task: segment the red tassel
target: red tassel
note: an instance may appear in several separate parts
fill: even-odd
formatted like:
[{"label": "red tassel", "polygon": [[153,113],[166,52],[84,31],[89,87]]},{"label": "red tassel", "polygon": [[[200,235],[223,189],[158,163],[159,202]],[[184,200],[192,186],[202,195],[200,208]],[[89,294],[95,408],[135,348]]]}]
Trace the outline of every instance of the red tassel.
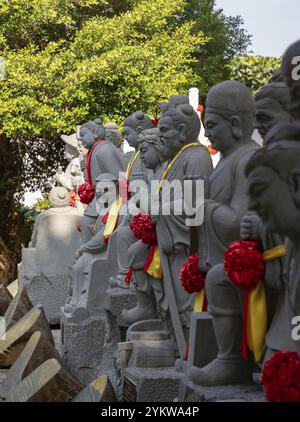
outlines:
[{"label": "red tassel", "polygon": [[247,332],[248,314],[249,294],[248,290],[247,292],[246,290],[245,294],[243,306],[243,327],[242,346],[242,354],[244,359],[247,360],[248,360],[247,338]]},{"label": "red tassel", "polygon": [[80,234],[82,230],[81,231],[81,226],[79,225],[77,226],[77,230]]},{"label": "red tassel", "polygon": [[146,273],[154,257],[156,246],[157,245],[155,245],[151,247],[146,263],[144,267],[143,272]]},{"label": "red tassel", "polygon": [[107,214],[104,215],[102,219],[102,223],[105,224],[106,224],[108,219],[109,213],[108,211]]},{"label": "red tassel", "polygon": [[133,269],[131,268],[129,268],[129,270],[125,279],[125,283],[130,284],[132,280],[133,274]]}]

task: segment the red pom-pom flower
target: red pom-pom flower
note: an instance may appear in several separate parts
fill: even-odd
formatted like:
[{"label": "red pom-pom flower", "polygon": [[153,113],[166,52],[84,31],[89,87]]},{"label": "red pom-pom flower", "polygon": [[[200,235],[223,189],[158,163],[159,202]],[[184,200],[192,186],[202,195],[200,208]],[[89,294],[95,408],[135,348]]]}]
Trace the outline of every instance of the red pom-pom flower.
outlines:
[{"label": "red pom-pom flower", "polygon": [[295,352],[278,352],[268,360],[264,366],[261,382],[265,387],[266,397],[269,402],[300,402],[300,360],[298,354]]},{"label": "red pom-pom flower", "polygon": [[180,272],[180,278],[182,286],[187,293],[191,294],[200,292],[205,286],[205,281],[206,273],[200,272],[198,268],[199,264],[199,252],[189,257],[188,261],[184,264]]},{"label": "red pom-pom flower", "polygon": [[136,238],[140,240],[148,246],[152,246],[157,244],[157,240],[155,226],[152,220],[150,215],[148,214],[139,213],[133,217],[130,226],[131,229]]},{"label": "red pom-pom flower", "polygon": [[229,249],[225,252],[224,267],[231,281],[239,287],[244,289],[249,292],[255,289],[259,283],[259,282],[263,280],[265,273],[265,264],[262,253],[260,251],[260,246],[259,242],[247,241],[238,241],[231,243]]}]

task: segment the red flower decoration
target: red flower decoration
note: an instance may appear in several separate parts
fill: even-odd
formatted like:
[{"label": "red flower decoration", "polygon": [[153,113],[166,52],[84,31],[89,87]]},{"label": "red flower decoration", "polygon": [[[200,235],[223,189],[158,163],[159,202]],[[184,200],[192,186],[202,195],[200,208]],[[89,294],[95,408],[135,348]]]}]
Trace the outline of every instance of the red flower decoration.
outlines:
[{"label": "red flower decoration", "polygon": [[200,272],[198,268],[199,264],[199,252],[189,257],[188,261],[185,263],[180,271],[180,278],[182,286],[187,293],[191,294],[200,292],[204,288],[205,284],[206,273]]},{"label": "red flower decoration", "polygon": [[130,225],[130,227],[134,235],[140,240],[147,245],[152,246],[157,244],[157,240],[155,226],[149,214],[143,214],[141,213],[134,216]]},{"label": "red flower decoration", "polygon": [[270,402],[300,402],[300,360],[298,354],[295,352],[278,352],[267,361],[263,369],[263,374],[260,382],[264,385],[267,399]]},{"label": "red flower decoration", "polygon": [[160,119],[156,119],[158,118],[152,120],[152,124],[155,126],[159,126],[158,125]]},{"label": "red flower decoration", "polygon": [[260,246],[259,242],[245,241],[238,241],[231,243],[229,249],[225,252],[224,267],[231,281],[239,287],[244,289],[249,292],[256,288],[260,281],[264,280],[265,268],[265,263],[263,259],[262,254],[260,251]]}]

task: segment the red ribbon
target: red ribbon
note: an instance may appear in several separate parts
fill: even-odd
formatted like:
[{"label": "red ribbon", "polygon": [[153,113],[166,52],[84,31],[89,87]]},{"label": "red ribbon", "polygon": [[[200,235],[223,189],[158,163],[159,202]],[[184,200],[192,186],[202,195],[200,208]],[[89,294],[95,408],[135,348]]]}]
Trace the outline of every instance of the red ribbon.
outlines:
[{"label": "red ribbon", "polygon": [[133,274],[133,269],[131,268],[129,268],[129,270],[125,279],[125,283],[130,284],[132,280]]},{"label": "red ribbon", "polygon": [[157,245],[153,245],[150,250],[146,263],[143,270],[144,273],[147,273],[148,268],[149,268],[154,257],[155,251]]},{"label": "red ribbon", "polygon": [[80,234],[82,230],[81,231],[81,226],[79,225],[77,226],[77,230]]}]

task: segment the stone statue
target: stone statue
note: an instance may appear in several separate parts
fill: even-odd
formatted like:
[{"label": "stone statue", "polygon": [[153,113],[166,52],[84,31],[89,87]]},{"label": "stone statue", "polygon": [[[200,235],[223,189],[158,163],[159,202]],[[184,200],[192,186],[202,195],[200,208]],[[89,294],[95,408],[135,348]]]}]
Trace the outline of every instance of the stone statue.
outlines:
[{"label": "stone statue", "polygon": [[51,208],[41,213],[36,220],[29,248],[22,251],[22,271],[24,284],[33,303],[42,303],[49,321],[55,322],[59,322],[59,306],[65,303],[67,296],[67,285],[69,268],[72,264],[74,259],[74,254],[77,248],[80,239],[77,227],[81,220],[82,216],[81,212],[75,208],[69,206],[69,194],[68,190],[62,187],[56,187],[51,190],[49,197]]},{"label": "stone statue", "polygon": [[104,125],[105,129],[105,135],[106,139],[113,143],[117,148],[122,149],[123,139],[122,134],[115,123],[108,123]]},{"label": "stone statue", "polygon": [[[124,126],[124,130],[125,138],[129,145],[135,149],[135,153],[132,156],[128,165],[127,172],[127,183],[137,180],[142,180],[147,183],[152,176],[152,170],[146,169],[140,158],[140,154],[138,149],[139,145],[138,140],[138,135],[144,130],[153,128],[153,125],[150,119],[141,111],[137,111],[125,119]],[[118,273],[115,277],[111,277],[109,282],[111,287],[117,287],[128,288],[128,284],[124,281],[129,271],[128,256],[128,250],[130,246],[136,242],[136,238],[133,235],[129,226],[131,218],[129,215],[128,220],[128,224],[123,227],[118,233],[118,266],[119,268]]]},{"label": "stone statue", "polygon": [[281,123],[288,123],[294,121],[290,113],[290,106],[291,98],[288,87],[284,82],[273,82],[264,86],[255,96],[255,126],[258,130],[263,140],[269,130],[275,125]]},{"label": "stone statue", "polygon": [[[87,122],[80,127],[80,139],[84,147],[90,151],[97,142],[98,143],[93,151],[90,166],[92,184],[94,184],[97,177],[104,173],[112,173],[119,179],[119,174],[125,170],[125,162],[121,151],[111,142],[105,139],[105,129],[100,118],[96,120]],[[96,208],[96,198],[94,198],[85,211],[83,219],[81,223],[81,244],[85,244],[89,240],[91,228],[95,223],[98,217],[98,214]],[[88,181],[87,172],[84,162],[83,165],[85,180]]]},{"label": "stone statue", "polygon": [[291,99],[291,103],[290,110],[292,114],[296,121],[300,121],[300,97],[299,93],[300,87],[300,81],[299,74],[300,76],[299,62],[296,58],[300,56],[300,40],[298,40],[289,47],[283,56],[281,70],[281,74],[285,82],[288,86],[290,91]]},{"label": "stone statue", "polygon": [[271,288],[279,290],[279,296],[275,312],[266,337],[267,352],[265,358],[266,359],[275,352],[288,350],[300,353],[300,341],[293,337],[292,333],[294,326],[294,318],[300,315],[300,278],[299,255],[300,237],[299,233],[300,199],[299,187],[300,167],[299,153],[300,149],[300,129],[298,125],[290,124],[281,124],[271,129],[266,136],[266,146],[264,151],[252,157],[246,169],[248,177],[250,201],[249,208],[256,211],[269,231],[286,237],[287,256],[285,257],[283,270],[274,274],[265,280],[266,284]]},{"label": "stone statue", "polygon": [[205,124],[206,134],[212,144],[213,148],[221,152],[221,160],[211,175],[206,180],[205,217],[204,223],[199,230],[199,244],[200,260],[199,264],[200,270],[207,272],[212,267],[223,262],[224,252],[232,241],[239,239],[241,219],[246,214],[248,202],[247,195],[247,182],[244,172],[245,166],[250,157],[259,147],[251,138],[253,130],[254,101],[248,88],[238,82],[232,81],[226,81],[213,87],[208,94],[206,106]]},{"label": "stone statue", "polygon": [[73,191],[77,193],[78,186],[84,182],[83,174],[81,170],[80,163],[80,155],[78,151],[78,141],[75,134],[69,136],[67,135],[62,135],[61,138],[66,144],[65,151],[65,159],[70,162],[64,173],[62,167],[59,167],[57,172],[54,177],[57,185],[58,186],[64,187],[70,191]]},{"label": "stone statue", "polygon": [[[186,225],[186,216],[183,207],[185,198],[171,189],[169,204],[164,201],[164,189],[162,185],[160,200],[160,212],[158,218],[152,217],[156,223],[156,230],[161,259],[164,281],[163,280],[164,298],[161,302],[161,306],[164,311],[169,310],[180,356],[184,358],[186,343],[188,337],[191,314],[195,296],[187,294],[181,286],[179,275],[180,270],[192,252],[190,247],[191,243],[191,228]],[[213,169],[211,158],[207,149],[197,141],[201,124],[198,115],[188,103],[188,97],[184,95],[171,97],[170,103],[161,104],[161,118],[159,122],[160,150],[165,160],[170,160],[168,169],[160,183],[178,181],[182,184],[185,180],[196,181],[210,175]],[[183,212],[179,216],[175,211],[176,205],[181,204]],[[170,213],[163,213],[165,206],[169,207]]]},{"label": "stone statue", "polygon": [[[130,310],[123,310],[122,315],[123,319],[130,325],[138,321],[154,319],[157,315],[156,299],[159,304],[162,297],[162,280],[151,277],[143,271],[145,267],[151,248],[140,241],[135,242],[128,250],[129,262],[129,267],[133,269],[133,283],[135,287],[137,299],[137,306]],[[140,158],[145,168],[153,170],[153,176],[151,180],[161,181],[160,180],[166,167],[166,164],[157,148],[159,144],[159,130],[156,128],[143,131],[138,137]],[[149,209],[145,209],[144,212],[150,213]]]},{"label": "stone statue", "polygon": [[[90,287],[90,281],[89,274],[94,263],[108,247],[108,242],[105,237],[106,223],[103,216],[109,211],[108,204],[110,208],[116,199],[117,184],[118,180],[116,176],[112,174],[108,174],[104,173],[97,177],[95,181],[96,187],[96,198],[98,206],[98,218],[88,241],[80,247],[77,259],[71,270],[72,291],[72,295],[68,300],[64,307],[65,314],[72,314],[77,310],[81,310],[76,313],[81,313],[93,315],[93,309],[85,309],[86,305],[86,297],[89,293]],[[106,275],[102,274],[98,281],[98,285],[105,283],[104,279],[100,279]],[[108,185],[114,183],[115,189]],[[95,291],[91,293],[96,296],[97,292]],[[107,191],[107,185],[110,189]]]}]

